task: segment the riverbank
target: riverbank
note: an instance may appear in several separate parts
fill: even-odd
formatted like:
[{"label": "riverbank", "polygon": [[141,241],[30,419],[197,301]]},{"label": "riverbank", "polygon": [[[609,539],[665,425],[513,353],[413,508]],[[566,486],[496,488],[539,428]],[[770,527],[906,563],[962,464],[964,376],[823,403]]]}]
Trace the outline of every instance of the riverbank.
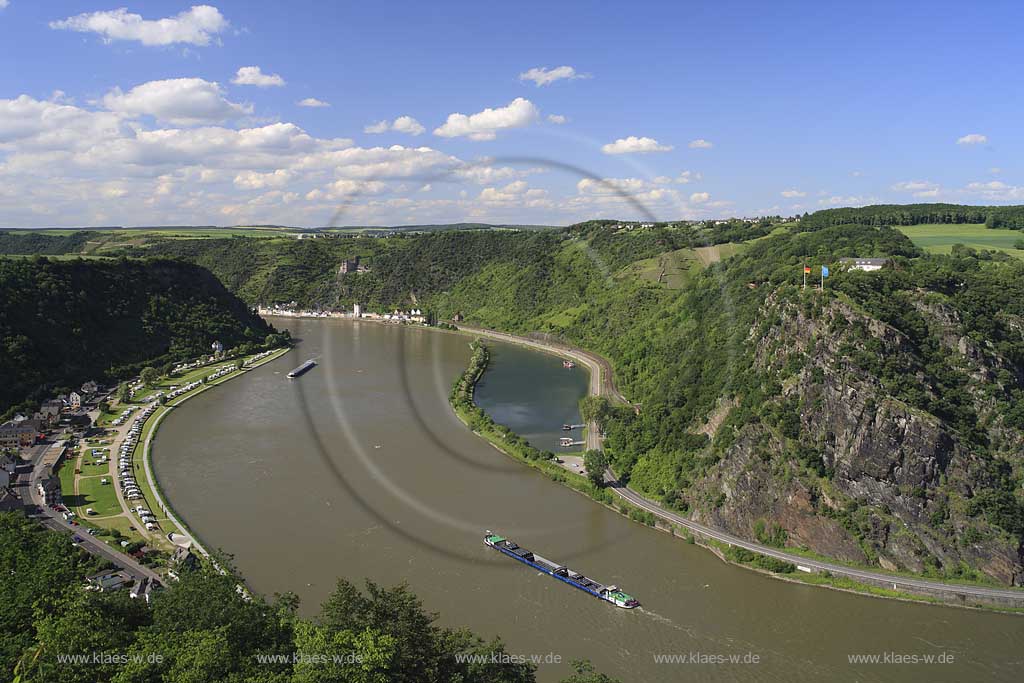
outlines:
[{"label": "riverbank", "polygon": [[158,507],[175,526],[180,534],[187,537],[194,548],[208,558],[211,554],[201,543],[194,532],[184,523],[164,496],[153,470],[151,459],[152,442],[163,420],[174,408],[199,395],[221,384],[225,383],[254,369],[279,358],[289,352],[294,347],[283,347],[243,368],[203,385],[199,390],[189,392],[169,402],[157,410],[150,418],[144,427],[143,432],[146,436],[142,444],[142,461],[146,484],[151,492]]},{"label": "riverbank", "polygon": [[[690,539],[711,550],[724,561],[790,581],[879,597],[1024,614],[1024,590],[935,581],[904,574],[846,565],[751,542],[720,530],[708,527],[665,509],[619,482],[610,468],[605,475],[606,487],[592,491],[572,483],[577,478],[586,479],[555,466],[514,453],[507,446],[516,442],[488,417],[466,420],[475,414],[471,409],[453,404],[457,415],[477,433],[502,451],[544,472],[550,477],[635,520]],[[590,352],[540,340],[469,326],[459,326],[460,331],[479,337],[525,346],[581,363],[590,373],[589,395],[604,396],[623,403],[630,404],[614,386],[609,362]],[[588,424],[587,449],[600,447],[600,431],[595,423]],[[723,549],[735,548],[751,555],[739,554],[730,558]],[[616,496],[621,505],[613,505]],[[775,567],[770,572],[762,567]]]}]

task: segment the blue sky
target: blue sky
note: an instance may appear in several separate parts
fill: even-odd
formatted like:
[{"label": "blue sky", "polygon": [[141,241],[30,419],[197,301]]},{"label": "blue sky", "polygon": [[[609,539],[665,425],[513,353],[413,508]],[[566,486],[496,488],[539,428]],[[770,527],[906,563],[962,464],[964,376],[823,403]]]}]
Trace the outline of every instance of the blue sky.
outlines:
[{"label": "blue sky", "polygon": [[[884,202],[1024,203],[1022,41],[1023,7],[1018,3],[633,2],[629,3],[217,2],[198,6],[177,2],[0,2],[0,226],[279,223],[298,225],[424,223],[470,220],[562,224],[593,217],[672,219],[803,212],[831,206]],[[301,106],[311,98],[330,106]]]}]

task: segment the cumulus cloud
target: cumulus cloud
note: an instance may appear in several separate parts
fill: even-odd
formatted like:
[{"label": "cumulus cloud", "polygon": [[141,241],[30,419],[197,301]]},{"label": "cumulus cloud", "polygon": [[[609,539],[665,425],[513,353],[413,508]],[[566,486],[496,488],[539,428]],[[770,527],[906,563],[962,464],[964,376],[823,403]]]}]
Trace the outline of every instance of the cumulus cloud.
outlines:
[{"label": "cumulus cloud", "polygon": [[681,184],[686,184],[698,181],[702,179],[702,174],[684,169],[675,180],[676,183]]},{"label": "cumulus cloud", "polygon": [[470,115],[455,113],[449,115],[445,123],[433,131],[435,135],[446,138],[463,137],[478,141],[493,140],[499,131],[527,126],[535,122],[539,117],[540,113],[537,107],[526,98],[515,98],[508,106],[496,108],[487,108],[480,112]]},{"label": "cumulus cloud", "polygon": [[787,189],[780,193],[782,197],[788,198],[792,198],[805,197],[807,193],[796,189]]},{"label": "cumulus cloud", "polygon": [[131,117],[150,115],[160,120],[178,125],[189,125],[220,122],[251,114],[251,105],[236,104],[226,100],[221,85],[198,78],[180,78],[174,79],[151,81],[135,87],[125,93],[116,88],[103,97],[102,102],[107,109]]},{"label": "cumulus cloud", "polygon": [[260,87],[281,87],[287,84],[279,74],[264,74],[259,66],[246,66],[238,69],[237,73],[232,82],[237,85],[250,85]]},{"label": "cumulus cloud", "polygon": [[824,197],[818,200],[818,204],[822,206],[861,206],[878,201],[874,197],[856,196],[848,196],[834,195]]},{"label": "cumulus cloud", "polygon": [[706,192],[700,192],[691,194],[689,199],[691,203],[698,204],[705,203],[710,200],[710,194]]},{"label": "cumulus cloud", "polygon": [[301,107],[317,108],[330,107],[331,105],[327,102],[311,97],[298,101],[296,104]]},{"label": "cumulus cloud", "polygon": [[2,9],[6,8],[9,4],[9,0],[0,0],[0,9]]},{"label": "cumulus cloud", "polygon": [[602,146],[602,152],[609,155],[635,153],[667,152],[672,150],[674,146],[668,145],[663,145],[653,138],[645,137],[628,136],[628,137],[618,139],[614,142]]},{"label": "cumulus cloud", "polygon": [[1024,187],[1010,185],[1001,181],[995,180],[983,182],[972,182],[967,185],[965,189],[967,193],[976,194],[988,201],[1019,201],[1024,200]]},{"label": "cumulus cloud", "polygon": [[293,179],[293,173],[284,169],[278,169],[272,172],[264,173],[253,171],[245,171],[235,176],[234,184],[237,188],[250,190],[281,187],[286,185]]},{"label": "cumulus cloud", "polygon": [[577,193],[588,195],[612,195],[635,194],[648,189],[648,182],[642,179],[632,178],[604,178],[600,179],[584,178],[577,182]]},{"label": "cumulus cloud", "polygon": [[696,139],[690,142],[688,146],[692,149],[709,149],[713,147],[713,143],[705,139],[701,138],[702,139]]},{"label": "cumulus cloud", "polygon": [[904,181],[896,183],[892,186],[893,190],[901,192],[910,192],[914,197],[923,198],[937,197],[940,192],[939,186],[935,183],[928,181],[922,181],[917,180],[913,181]]},{"label": "cumulus cloud", "polygon": [[589,74],[584,74],[578,73],[572,66],[560,66],[555,68],[549,69],[545,67],[534,67],[519,75],[519,81],[533,81],[537,87],[548,85],[556,81],[565,79],[572,80],[590,78]]},{"label": "cumulus cloud", "polygon": [[371,134],[380,134],[391,131],[417,136],[423,133],[426,129],[414,118],[410,116],[401,116],[392,121],[382,120],[368,125],[364,127],[364,133]]},{"label": "cumulus cloud", "polygon": [[963,136],[957,139],[957,144],[962,145],[973,145],[984,144],[988,142],[987,136],[979,133],[972,133]]},{"label": "cumulus cloud", "polygon": [[568,120],[566,116],[554,114],[547,115],[547,120],[552,123],[560,125],[565,124]]},{"label": "cumulus cloud", "polygon": [[50,22],[49,26],[53,29],[97,34],[107,43],[117,40],[136,41],[148,46],[160,46],[182,43],[200,46],[207,45],[230,25],[216,7],[205,5],[197,5],[174,16],[155,20],[148,20],[137,14],[130,13],[124,8],[114,10],[80,14],[63,20]]}]

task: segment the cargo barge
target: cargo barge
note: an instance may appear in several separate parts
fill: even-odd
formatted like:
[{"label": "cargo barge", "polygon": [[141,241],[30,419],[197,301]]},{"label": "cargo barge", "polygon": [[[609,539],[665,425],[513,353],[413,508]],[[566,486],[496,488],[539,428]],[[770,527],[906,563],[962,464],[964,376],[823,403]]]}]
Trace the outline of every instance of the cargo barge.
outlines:
[{"label": "cargo barge", "polygon": [[300,376],[316,366],[316,361],[310,359],[291,371],[287,375],[288,378],[295,378]]},{"label": "cargo barge", "polygon": [[605,586],[593,580],[517,545],[516,543],[506,538],[487,531],[483,539],[485,544],[513,558],[561,581],[586,592],[600,599],[627,609],[638,607],[640,603],[633,597],[619,590],[617,586]]}]

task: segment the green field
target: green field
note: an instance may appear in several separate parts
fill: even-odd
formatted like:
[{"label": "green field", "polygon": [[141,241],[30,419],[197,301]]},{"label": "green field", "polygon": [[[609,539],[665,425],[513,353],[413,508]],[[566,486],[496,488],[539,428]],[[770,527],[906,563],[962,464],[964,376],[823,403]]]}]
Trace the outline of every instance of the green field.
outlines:
[{"label": "green field", "polygon": [[905,234],[918,246],[932,253],[949,253],[954,244],[961,244],[979,250],[999,250],[1020,258],[1024,259],[1024,251],[1013,247],[1018,240],[1024,239],[1024,232],[1016,230],[990,229],[981,224],[923,224],[911,226],[899,226],[898,229]]},{"label": "green field", "polygon": [[103,485],[99,482],[104,478],[98,475],[78,478],[78,493],[74,500],[70,497],[64,497],[70,502],[77,503],[79,517],[87,517],[85,508],[92,508],[97,513],[96,517],[102,517],[120,514],[122,510],[118,501],[114,485],[110,483]]}]

